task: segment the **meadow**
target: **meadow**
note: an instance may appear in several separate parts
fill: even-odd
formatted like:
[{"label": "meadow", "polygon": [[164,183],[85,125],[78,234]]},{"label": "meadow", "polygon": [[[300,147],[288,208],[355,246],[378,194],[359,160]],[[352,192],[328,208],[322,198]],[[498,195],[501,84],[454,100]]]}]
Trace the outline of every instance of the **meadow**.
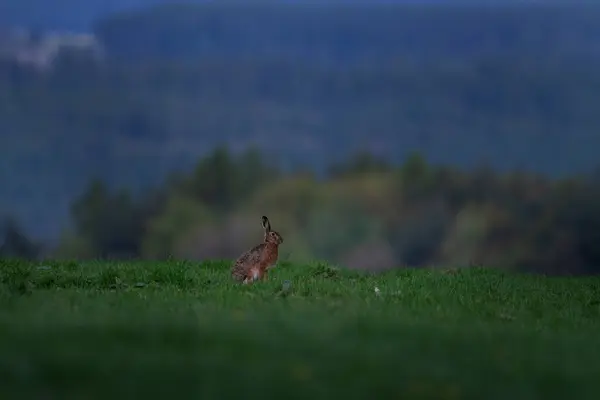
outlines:
[{"label": "meadow", "polygon": [[534,276],[486,268],[402,268],[373,275],[316,262],[308,265],[283,263],[270,273],[268,281],[241,287],[230,280],[228,262],[144,261],[31,262],[0,260],[0,386],[3,398],[129,398],[134,397],[303,399],[314,398],[423,398],[470,399],[597,398],[600,393],[600,278]]}]

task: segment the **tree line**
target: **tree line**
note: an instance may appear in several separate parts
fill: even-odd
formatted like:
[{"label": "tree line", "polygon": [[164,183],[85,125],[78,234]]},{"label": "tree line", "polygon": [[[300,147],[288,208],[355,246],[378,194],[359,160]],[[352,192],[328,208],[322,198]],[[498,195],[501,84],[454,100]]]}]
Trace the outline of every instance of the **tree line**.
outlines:
[{"label": "tree line", "polygon": [[[45,253],[45,257],[76,259],[86,258],[149,259],[182,258],[199,260],[209,258],[230,259],[261,239],[259,216],[267,213],[286,239],[281,256],[286,261],[299,262],[320,259],[352,268],[375,270],[407,266],[468,266],[477,265],[551,274],[592,274],[600,271],[600,181],[588,176],[553,179],[526,172],[499,173],[484,165],[468,170],[430,163],[416,152],[400,165],[393,165],[367,152],[358,153],[343,162],[331,166],[325,176],[319,176],[307,169],[284,171],[272,164],[257,149],[235,154],[223,146],[199,160],[192,172],[172,175],[162,185],[136,196],[124,189],[112,190],[101,180],[92,180],[83,194],[70,205],[71,226],[64,231],[59,244]],[[13,223],[4,230],[3,255],[36,257],[40,248],[28,242]]]}]

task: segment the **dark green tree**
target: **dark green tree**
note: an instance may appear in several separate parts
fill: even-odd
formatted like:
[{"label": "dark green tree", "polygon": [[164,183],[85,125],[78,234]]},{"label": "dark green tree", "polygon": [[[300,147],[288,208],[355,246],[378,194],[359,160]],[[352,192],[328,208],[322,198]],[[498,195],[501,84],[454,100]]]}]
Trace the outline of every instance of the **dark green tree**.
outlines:
[{"label": "dark green tree", "polygon": [[15,258],[33,259],[37,258],[40,252],[41,248],[39,244],[35,243],[27,237],[15,219],[8,217],[6,217],[2,223],[2,230],[0,238],[0,257]]},{"label": "dark green tree", "polygon": [[95,179],[89,185],[83,195],[72,204],[71,212],[76,233],[86,238],[89,242],[95,255],[102,258],[111,257],[133,257],[139,254],[141,240],[144,228],[144,217],[139,206],[134,202],[127,191],[121,191],[113,194],[108,189],[103,181]]}]

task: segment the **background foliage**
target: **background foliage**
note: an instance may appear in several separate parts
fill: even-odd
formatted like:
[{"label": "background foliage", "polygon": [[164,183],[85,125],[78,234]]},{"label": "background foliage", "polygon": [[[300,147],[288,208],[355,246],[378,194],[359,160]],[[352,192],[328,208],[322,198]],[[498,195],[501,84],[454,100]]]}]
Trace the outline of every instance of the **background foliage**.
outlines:
[{"label": "background foliage", "polygon": [[261,237],[258,215],[267,214],[286,238],[282,256],[291,261],[321,258],[356,268],[388,268],[401,265],[482,264],[555,273],[589,273],[598,269],[598,151],[600,144],[599,8],[594,6],[434,6],[265,6],[165,5],[103,16],[92,25],[107,54],[102,63],[71,54],[60,57],[52,70],[40,72],[3,59],[0,63],[0,210],[7,218],[2,253],[61,257],[232,258]]}]

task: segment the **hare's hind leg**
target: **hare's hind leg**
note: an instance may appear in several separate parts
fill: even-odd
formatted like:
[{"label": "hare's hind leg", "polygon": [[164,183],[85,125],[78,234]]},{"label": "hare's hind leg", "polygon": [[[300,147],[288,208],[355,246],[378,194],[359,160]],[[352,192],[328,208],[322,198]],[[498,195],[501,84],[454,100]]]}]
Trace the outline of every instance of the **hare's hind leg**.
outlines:
[{"label": "hare's hind leg", "polygon": [[262,280],[267,280],[268,276],[269,267],[264,267],[264,266],[259,269],[259,279]]},{"label": "hare's hind leg", "polygon": [[257,268],[252,268],[246,277],[243,282],[245,284],[251,283],[259,279],[260,279],[261,275],[259,269]]}]

